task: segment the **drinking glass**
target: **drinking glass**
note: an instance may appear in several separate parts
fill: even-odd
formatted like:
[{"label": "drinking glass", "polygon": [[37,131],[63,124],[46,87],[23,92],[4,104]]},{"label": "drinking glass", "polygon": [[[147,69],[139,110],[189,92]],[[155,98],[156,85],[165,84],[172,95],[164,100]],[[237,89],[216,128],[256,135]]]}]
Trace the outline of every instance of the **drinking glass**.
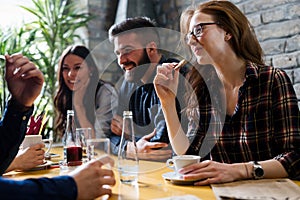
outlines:
[{"label": "drinking glass", "polygon": [[92,160],[97,159],[106,155],[110,155],[110,142],[109,138],[99,138],[95,139],[88,139],[86,140],[87,148],[87,156],[88,160]]},{"label": "drinking glass", "polygon": [[[86,140],[87,148],[87,156],[88,160],[96,160],[104,156],[109,156],[110,154],[110,139],[108,138],[98,138],[94,139],[88,139]],[[107,169],[111,169],[113,167],[109,164],[105,164],[103,167]],[[108,185],[104,185],[101,187],[109,189],[112,188]],[[101,197],[103,198],[101,199],[107,199],[110,197],[106,195],[105,195]]]},{"label": "drinking glass", "polygon": [[79,135],[82,148],[82,154],[83,152],[82,158],[83,156],[82,160],[83,159],[82,161],[84,162],[88,161],[87,154],[87,140],[92,138],[92,129],[90,128],[76,128],[76,131],[78,134]]}]

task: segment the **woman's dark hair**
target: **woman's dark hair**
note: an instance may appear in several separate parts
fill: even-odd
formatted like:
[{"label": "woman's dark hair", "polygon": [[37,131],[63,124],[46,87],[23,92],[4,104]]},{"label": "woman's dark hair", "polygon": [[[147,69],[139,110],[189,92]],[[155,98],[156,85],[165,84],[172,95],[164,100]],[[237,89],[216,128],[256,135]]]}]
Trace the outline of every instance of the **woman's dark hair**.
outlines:
[{"label": "woman's dark hair", "polygon": [[[72,54],[81,57],[86,63],[90,71],[90,79],[88,88],[84,97],[83,101],[86,111],[86,115],[91,124],[94,124],[95,120],[95,96],[97,85],[99,81],[99,74],[98,69],[94,60],[88,48],[82,45],[73,45],[68,47],[64,50],[62,54],[59,62],[57,74],[58,84],[58,89],[56,94],[54,98],[54,103],[56,111],[55,130],[58,134],[62,136],[64,131],[67,111],[72,109],[72,92],[65,83],[63,76],[63,66],[66,56]],[[78,122],[77,124],[78,128],[79,126]],[[75,113],[76,116],[76,110]]]}]

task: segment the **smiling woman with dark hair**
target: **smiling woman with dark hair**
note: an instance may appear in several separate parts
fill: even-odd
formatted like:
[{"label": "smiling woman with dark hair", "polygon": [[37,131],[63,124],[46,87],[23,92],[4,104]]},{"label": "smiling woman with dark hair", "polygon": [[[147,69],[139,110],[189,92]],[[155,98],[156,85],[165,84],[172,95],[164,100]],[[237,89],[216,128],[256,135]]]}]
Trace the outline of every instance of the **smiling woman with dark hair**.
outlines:
[{"label": "smiling woman with dark hair", "polygon": [[117,94],[114,87],[111,84],[99,79],[99,74],[98,69],[90,51],[85,46],[79,45],[74,45],[65,49],[60,59],[58,70],[58,80],[59,86],[54,101],[57,113],[56,122],[56,130],[58,134],[62,136],[64,132],[67,114],[67,110],[73,109],[75,111],[76,127],[92,127],[93,137],[100,137],[110,131],[110,124],[114,110],[117,105]]},{"label": "smiling woman with dark hair", "polygon": [[[15,54],[10,56],[6,54],[5,76],[11,97],[6,106],[0,122],[0,175],[2,175],[17,153],[20,145],[25,136],[26,126],[34,108],[33,103],[40,93],[44,82],[44,77],[41,71],[31,62],[21,54]],[[113,170],[105,169],[102,167],[107,163],[113,166],[114,162],[112,158],[105,156],[97,160],[91,161],[72,172],[67,176],[59,176],[51,178],[45,178],[47,177],[32,179],[16,180],[0,177],[0,189],[1,199],[94,199],[102,195],[112,195],[111,189],[106,187],[108,185],[113,186],[115,182]]]}]

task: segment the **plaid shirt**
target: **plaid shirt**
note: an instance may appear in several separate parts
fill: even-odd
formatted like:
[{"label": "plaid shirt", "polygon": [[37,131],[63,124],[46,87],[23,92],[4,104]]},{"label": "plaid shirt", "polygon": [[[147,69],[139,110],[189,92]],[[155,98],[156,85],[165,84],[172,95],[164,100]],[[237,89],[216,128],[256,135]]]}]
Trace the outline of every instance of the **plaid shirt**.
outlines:
[{"label": "plaid shirt", "polygon": [[223,121],[221,113],[211,105],[210,101],[206,101],[204,105],[199,105],[199,126],[189,129],[188,135],[191,144],[186,154],[198,154],[204,157],[213,160],[226,163],[235,163],[253,161],[261,161],[271,159],[277,159],[285,168],[290,178],[300,179],[300,149],[299,112],[298,103],[293,86],[286,73],[282,70],[267,66],[258,66],[253,63],[247,63],[246,78],[243,85],[239,90],[238,101],[233,116],[223,114]]}]

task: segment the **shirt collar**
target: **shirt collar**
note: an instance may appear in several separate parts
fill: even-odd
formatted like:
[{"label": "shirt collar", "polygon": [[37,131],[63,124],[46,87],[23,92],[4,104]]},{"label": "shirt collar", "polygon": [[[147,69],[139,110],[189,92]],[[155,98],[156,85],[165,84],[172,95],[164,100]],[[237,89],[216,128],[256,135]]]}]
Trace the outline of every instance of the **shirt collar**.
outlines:
[{"label": "shirt collar", "polygon": [[252,62],[247,62],[246,67],[246,79],[257,79],[258,77],[258,69],[259,69],[258,65]]},{"label": "shirt collar", "polygon": [[[158,70],[155,69],[149,79],[148,83],[153,83],[153,81],[156,75],[156,71]],[[166,58],[164,56],[163,54],[160,60],[156,66],[156,67],[161,64],[165,62],[166,60]]]}]

